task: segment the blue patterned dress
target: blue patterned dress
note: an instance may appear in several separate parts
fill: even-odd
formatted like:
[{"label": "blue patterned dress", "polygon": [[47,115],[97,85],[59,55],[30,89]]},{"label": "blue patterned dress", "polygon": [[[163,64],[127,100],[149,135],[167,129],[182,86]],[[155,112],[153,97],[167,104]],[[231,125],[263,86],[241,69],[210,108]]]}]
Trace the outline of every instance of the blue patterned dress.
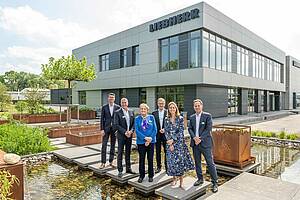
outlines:
[{"label": "blue patterned dress", "polygon": [[194,169],[194,164],[191,156],[187,146],[184,139],[184,121],[182,116],[180,116],[175,118],[175,123],[173,124],[167,117],[165,120],[165,135],[167,140],[173,139],[174,150],[170,152],[170,147],[167,143],[167,149],[166,153],[167,161],[167,175],[172,176],[182,176],[186,172]]}]

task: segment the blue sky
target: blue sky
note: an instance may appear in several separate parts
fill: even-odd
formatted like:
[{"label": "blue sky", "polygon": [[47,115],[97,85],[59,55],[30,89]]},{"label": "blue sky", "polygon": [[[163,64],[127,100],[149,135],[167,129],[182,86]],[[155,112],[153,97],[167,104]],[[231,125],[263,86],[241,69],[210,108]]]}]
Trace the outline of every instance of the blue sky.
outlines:
[{"label": "blue sky", "polygon": [[[46,63],[49,57],[57,57],[71,53],[72,49],[153,19],[185,7],[200,2],[196,0],[112,0],[108,1],[100,0],[18,0],[0,0],[0,75],[9,70],[24,71],[40,74],[40,67],[42,63]],[[206,2],[260,36],[269,42],[283,50],[288,54],[300,59],[300,30],[298,21],[300,17],[299,9],[300,5],[299,1],[289,0],[282,1],[260,0],[243,1],[237,0],[207,0]]]}]

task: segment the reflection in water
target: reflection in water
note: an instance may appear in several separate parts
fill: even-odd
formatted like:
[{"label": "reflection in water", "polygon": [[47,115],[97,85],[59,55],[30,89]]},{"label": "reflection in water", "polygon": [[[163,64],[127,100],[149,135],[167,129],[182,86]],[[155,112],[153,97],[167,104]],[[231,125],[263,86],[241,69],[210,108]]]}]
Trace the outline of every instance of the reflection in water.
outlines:
[{"label": "reflection in water", "polygon": [[[296,182],[299,184],[300,184],[299,177],[297,181],[296,180],[299,175],[299,167],[297,168],[300,164],[300,151],[298,150],[279,147],[260,145],[254,145],[252,148],[252,155],[256,157],[256,162],[261,163],[261,166],[257,169],[257,173],[266,176],[291,182]],[[296,168],[298,172],[296,170],[292,170]],[[295,173],[292,175],[293,171]]]},{"label": "reflection in water", "polygon": [[[59,199],[64,200],[87,199],[91,200],[110,199],[146,199],[139,195],[134,192],[133,187],[128,186],[120,187],[112,183],[110,178],[101,178],[95,177],[91,171],[80,170],[77,166],[65,164],[57,160],[57,161],[44,164],[39,166],[29,167],[26,168],[25,184],[25,200],[38,200]],[[261,163],[261,166],[257,169],[258,174],[297,183],[300,183],[300,151],[291,149],[260,145],[254,145],[252,148],[252,155],[256,157],[257,161]],[[220,182],[223,183],[230,179],[226,177],[220,177]],[[154,196],[147,199],[152,200],[161,198],[157,196]],[[136,151],[133,155],[133,159],[137,161],[137,154]],[[195,171],[190,171],[189,175],[195,176]]]}]

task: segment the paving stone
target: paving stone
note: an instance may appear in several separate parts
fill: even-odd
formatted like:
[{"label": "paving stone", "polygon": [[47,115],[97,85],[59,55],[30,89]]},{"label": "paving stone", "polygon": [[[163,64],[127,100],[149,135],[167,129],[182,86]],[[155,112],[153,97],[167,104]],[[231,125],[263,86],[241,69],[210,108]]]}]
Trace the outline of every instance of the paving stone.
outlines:
[{"label": "paving stone", "polygon": [[97,151],[82,147],[73,147],[71,148],[61,149],[53,151],[53,154],[60,158],[61,159],[65,161],[70,163],[73,162],[74,159],[91,156],[95,155],[99,155],[99,152]]},{"label": "paving stone", "polygon": [[77,147],[77,146],[72,144],[66,143],[62,144],[54,145],[56,148],[60,149],[64,149],[72,147]]},{"label": "paving stone", "polygon": [[[89,166],[87,165],[99,163],[101,162],[101,154],[97,154],[97,155],[90,156],[76,159],[73,160],[74,164],[75,163],[79,166],[83,168],[87,168]],[[107,155],[107,160],[109,157],[109,155]]]},{"label": "paving stone", "polygon": [[179,182],[177,182],[177,185],[173,186],[169,184],[160,188],[155,190],[155,194],[156,194],[163,197],[163,199],[178,200],[186,200],[195,199],[205,194],[206,193],[206,189],[212,184],[210,183],[205,181],[201,186],[193,186],[194,183],[197,179],[193,177],[189,176],[185,177],[184,178],[184,189],[180,188],[179,187]]},{"label": "paving stone", "polygon": [[250,200],[258,199],[267,200],[292,200],[299,199],[300,191],[300,185],[298,184],[282,181],[278,179],[274,179],[269,177],[262,176],[249,173],[243,173],[236,177],[225,183],[220,187],[218,193],[214,194],[207,198],[209,200],[214,200],[218,199],[227,200],[235,199]]},{"label": "paving stone", "polygon": [[165,171],[161,171],[160,173],[155,174],[153,178],[153,182],[149,182],[147,177],[146,176],[142,183],[138,183],[138,177],[131,179],[128,182],[128,184],[134,186],[135,191],[136,191],[146,196],[148,196],[152,194],[154,194],[155,190],[156,189],[161,187],[171,182],[172,182],[172,176],[168,176]]},{"label": "paving stone", "polygon": [[124,166],[123,170],[123,174],[124,173],[121,178],[120,176],[119,178],[118,174],[118,170],[116,169],[109,171],[106,172],[106,175],[112,178],[112,182],[113,181],[118,184],[121,185],[123,185],[127,183],[129,179],[131,179],[139,176],[138,171],[139,166],[138,164],[134,164],[130,166],[132,167],[131,168],[133,172],[136,172],[136,174],[133,174],[125,173],[126,169]]}]

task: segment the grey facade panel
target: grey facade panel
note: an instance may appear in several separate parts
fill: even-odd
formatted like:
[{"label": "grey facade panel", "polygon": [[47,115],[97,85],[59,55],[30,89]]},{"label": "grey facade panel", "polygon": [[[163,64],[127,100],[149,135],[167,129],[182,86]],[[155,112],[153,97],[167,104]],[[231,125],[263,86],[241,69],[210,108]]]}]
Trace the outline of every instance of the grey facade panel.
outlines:
[{"label": "grey facade panel", "polygon": [[186,39],[185,41],[179,42],[179,69],[185,69],[189,67],[188,64],[189,66],[189,56],[188,52],[189,47],[188,42]]},{"label": "grey facade panel", "polygon": [[255,90],[255,95],[254,106],[254,110],[257,114],[258,113],[262,112],[261,107],[262,102],[261,99],[261,91],[259,90]]},{"label": "grey facade panel", "polygon": [[127,48],[127,67],[133,66],[133,49],[134,48],[131,47]]},{"label": "grey facade panel", "polygon": [[121,65],[120,60],[120,51],[118,50],[119,51],[114,51],[110,53],[109,54],[109,58],[110,68],[111,70],[115,69],[119,69]]},{"label": "grey facade panel", "polygon": [[197,88],[197,95],[196,97],[201,99],[203,101],[204,107],[204,111],[208,112],[212,114],[212,117],[224,117],[228,115],[228,90],[227,88],[219,87],[211,87],[198,85]]},{"label": "grey facade panel", "polygon": [[238,114],[243,115],[247,114],[248,112],[248,90],[246,89],[241,88],[240,90],[239,88],[239,94],[240,92],[239,98],[238,113]]},{"label": "grey facade panel", "polygon": [[232,43],[232,73],[237,73],[237,48],[236,44]]},{"label": "grey facade panel", "polygon": [[186,85],[188,86],[184,86],[184,98],[185,96],[184,103],[184,109],[187,113],[188,118],[191,114],[193,114],[194,113],[193,102],[194,99],[196,99],[196,85]]},{"label": "grey facade panel", "polygon": [[139,93],[139,89],[137,88],[132,88],[130,89],[126,89],[126,98],[128,99],[129,103],[129,107],[139,107],[140,98]]}]

